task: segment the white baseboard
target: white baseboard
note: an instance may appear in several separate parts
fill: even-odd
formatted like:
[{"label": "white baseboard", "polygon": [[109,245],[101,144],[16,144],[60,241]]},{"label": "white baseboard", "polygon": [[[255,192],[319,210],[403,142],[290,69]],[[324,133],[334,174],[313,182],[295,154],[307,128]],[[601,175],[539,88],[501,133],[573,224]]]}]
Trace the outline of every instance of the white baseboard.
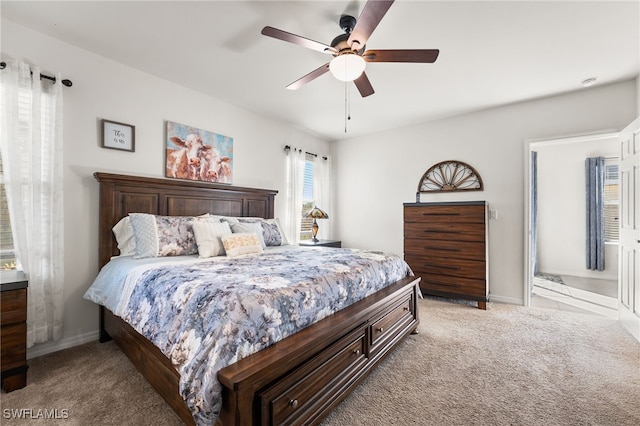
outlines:
[{"label": "white baseboard", "polygon": [[56,342],[47,342],[36,344],[32,347],[27,349],[27,359],[30,359],[76,346],[98,340],[99,338],[99,331],[98,330],[80,335],[64,338]]},{"label": "white baseboard", "polygon": [[513,298],[502,296],[491,294],[489,294],[489,302],[493,302],[508,304],[524,306],[524,300],[516,298]]},{"label": "white baseboard", "polygon": [[617,281],[618,279],[617,273],[613,273],[604,271],[576,271],[556,270],[550,269],[552,270],[546,270],[543,272],[548,274],[562,276],[562,275],[571,276],[589,279],[589,278],[606,280]]}]

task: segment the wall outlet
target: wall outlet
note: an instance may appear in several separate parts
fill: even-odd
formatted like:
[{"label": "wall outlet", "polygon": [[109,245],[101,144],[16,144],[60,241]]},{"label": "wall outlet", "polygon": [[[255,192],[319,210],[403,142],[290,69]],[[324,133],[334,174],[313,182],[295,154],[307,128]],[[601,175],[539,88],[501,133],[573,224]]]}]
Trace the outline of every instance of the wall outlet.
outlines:
[{"label": "wall outlet", "polygon": [[498,211],[496,210],[490,210],[489,213],[489,219],[492,220],[497,220],[498,218]]}]

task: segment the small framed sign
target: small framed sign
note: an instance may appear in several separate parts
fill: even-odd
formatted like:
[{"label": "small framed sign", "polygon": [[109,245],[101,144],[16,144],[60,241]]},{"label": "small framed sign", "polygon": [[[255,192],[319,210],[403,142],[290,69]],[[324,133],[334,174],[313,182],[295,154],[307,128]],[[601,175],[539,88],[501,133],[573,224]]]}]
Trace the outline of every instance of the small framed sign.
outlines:
[{"label": "small framed sign", "polygon": [[102,147],[105,148],[115,149],[133,152],[135,151],[135,126],[127,124],[102,119]]}]

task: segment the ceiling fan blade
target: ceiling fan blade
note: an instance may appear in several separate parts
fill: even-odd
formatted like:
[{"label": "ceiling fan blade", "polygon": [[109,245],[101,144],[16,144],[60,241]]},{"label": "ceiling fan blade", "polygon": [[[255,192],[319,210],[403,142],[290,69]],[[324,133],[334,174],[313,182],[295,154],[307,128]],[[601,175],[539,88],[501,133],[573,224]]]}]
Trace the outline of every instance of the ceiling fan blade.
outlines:
[{"label": "ceiling fan blade", "polygon": [[332,54],[338,52],[335,48],[319,42],[310,39],[268,26],[265,26],[261,32],[264,35],[295,44],[304,47],[324,53]]},{"label": "ceiling fan blade", "polygon": [[388,10],[394,2],[394,0],[369,0],[364,7],[362,12],[354,28],[349,37],[348,42],[349,46],[354,50],[358,50],[362,49],[377,26]]},{"label": "ceiling fan blade", "polygon": [[368,78],[364,71],[354,82],[360,93],[363,98],[371,95],[375,93],[373,88]]},{"label": "ceiling fan blade", "polygon": [[439,54],[439,49],[409,49],[401,50],[368,50],[362,55],[366,62],[389,62],[422,63],[431,63],[435,62]]},{"label": "ceiling fan blade", "polygon": [[326,73],[329,71],[329,62],[311,72],[285,87],[290,90],[296,90],[306,84]]}]

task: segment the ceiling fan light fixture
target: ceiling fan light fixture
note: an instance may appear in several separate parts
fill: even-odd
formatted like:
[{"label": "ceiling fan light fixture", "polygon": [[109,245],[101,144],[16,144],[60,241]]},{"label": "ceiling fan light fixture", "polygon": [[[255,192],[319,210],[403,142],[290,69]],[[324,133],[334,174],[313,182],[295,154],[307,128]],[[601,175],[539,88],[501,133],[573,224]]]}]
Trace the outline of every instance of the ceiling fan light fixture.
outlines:
[{"label": "ceiling fan light fixture", "polygon": [[353,81],[359,77],[365,69],[366,65],[366,61],[360,56],[354,53],[346,53],[337,56],[330,62],[329,67],[331,72],[335,78],[341,81]]}]

